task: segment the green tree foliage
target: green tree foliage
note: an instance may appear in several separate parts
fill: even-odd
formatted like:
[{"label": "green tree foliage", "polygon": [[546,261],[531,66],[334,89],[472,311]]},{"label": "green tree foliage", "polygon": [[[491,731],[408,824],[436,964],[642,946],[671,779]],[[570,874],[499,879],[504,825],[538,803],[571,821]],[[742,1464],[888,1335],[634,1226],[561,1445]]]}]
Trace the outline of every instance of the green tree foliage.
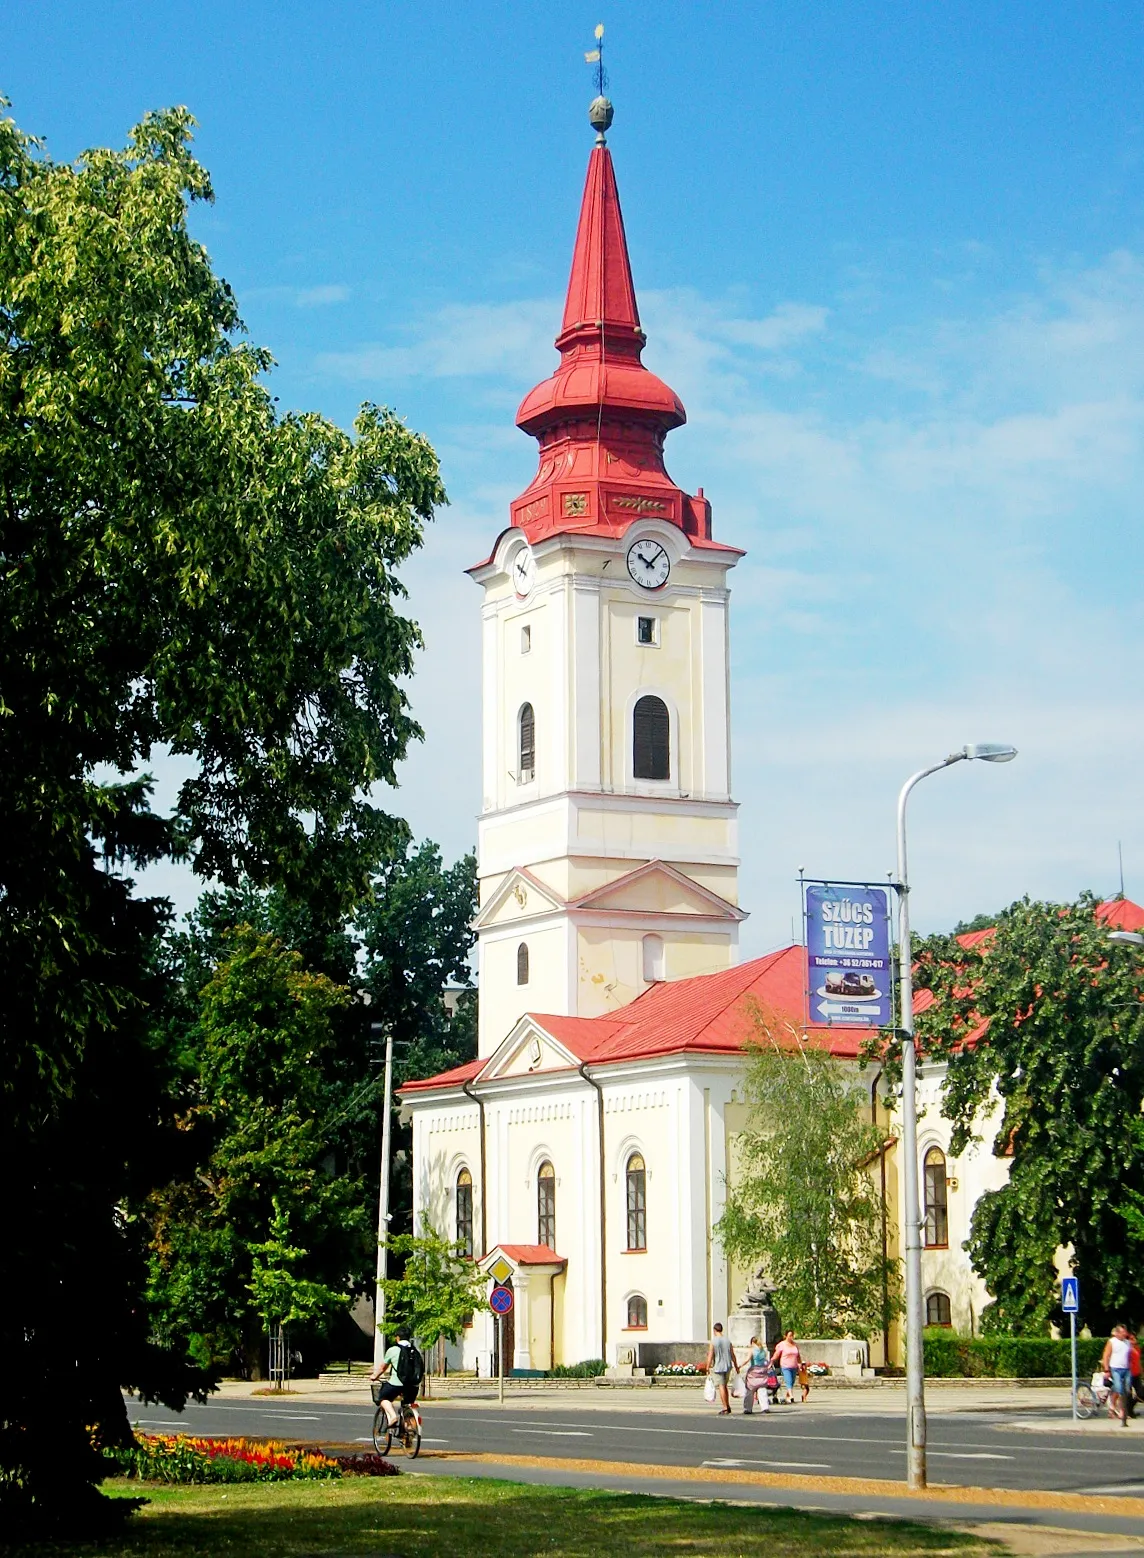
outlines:
[{"label": "green tree foliage", "polygon": [[808,1336],[869,1335],[882,1330],[884,1315],[899,1312],[896,1266],[882,1257],[882,1204],[872,1176],[885,1137],[864,1118],[865,1094],[828,1054],[805,1043],[798,1032],[759,1012],[744,1085],[750,1121],[738,1140],[738,1163],[715,1232],[728,1256],[744,1267],[763,1265],[776,1288],[775,1301],[785,1324]]},{"label": "green tree foliage", "polygon": [[[122,151],[93,149],[73,164],[54,162],[7,119],[0,120],[0,772],[0,1169],[23,1194],[6,1197],[0,1229],[7,1265],[22,1276],[0,1287],[0,1456],[6,1512],[67,1512],[81,1523],[96,1505],[83,1494],[98,1465],[86,1454],[85,1424],[112,1438],[128,1430],[117,1386],[134,1383],[174,1405],[203,1380],[182,1361],[150,1346],[142,1292],[147,1230],[122,1212],[155,1180],[174,1133],[152,1028],[162,1017],[159,940],[165,907],[135,899],[120,869],[179,854],[226,883],[278,884],[333,919],[353,906],[394,837],[392,822],[367,799],[417,733],[402,692],[419,634],[399,612],[396,572],[443,496],[433,450],[386,410],[365,406],[351,435],[313,415],[279,417],[263,381],[270,357],[242,339],[235,299],[187,228],[188,207],[212,197],[208,176],[190,154],[191,117],[180,109],[145,118]],[[170,818],[154,814],[140,770],[159,746],[195,761]]]},{"label": "green tree foliage", "polygon": [[403,1323],[424,1350],[432,1348],[442,1337],[455,1342],[474,1311],[487,1309],[487,1277],[468,1259],[464,1258],[459,1245],[439,1235],[427,1224],[420,1235],[391,1235],[387,1242],[389,1255],[404,1266],[402,1276],[384,1281],[387,1328]]},{"label": "green tree foliage", "polygon": [[[150,1205],[153,1234],[150,1297],[160,1335],[187,1346],[201,1361],[232,1360],[250,1376],[258,1371],[273,1271],[286,1272],[278,1287],[307,1283],[312,1292],[337,1292],[350,1273],[361,1272],[371,1240],[368,1198],[363,1182],[336,1173],[330,1161],[331,1111],[337,1103],[326,1080],[329,1056],[336,1043],[336,1016],[350,1001],[349,993],[323,975],[305,971],[298,956],[272,937],[245,926],[225,935],[227,954],[203,992],[200,1019],[188,1038],[194,1054],[192,1101],[181,1121],[189,1149],[186,1175],[154,1192]],[[332,1304],[318,1304],[303,1319],[331,1311]]]},{"label": "green tree foliage", "polygon": [[[428,840],[405,853],[392,855],[375,881],[355,925],[363,948],[362,983],[372,996],[369,1015],[380,1033],[388,1026],[395,1040],[395,1089],[404,1080],[430,1076],[476,1057],[477,998],[468,959],[476,937],[471,925],[477,911],[476,860],[472,853],[446,868],[437,845]],[[399,1124],[395,1098],[394,1137],[395,1168],[391,1187],[392,1230],[409,1231],[412,1221],[411,1130]],[[465,990],[453,1015],[446,1010],[444,991],[449,985]]]},{"label": "green tree foliage", "polygon": [[251,1247],[251,1279],[248,1285],[253,1299],[253,1306],[267,1331],[276,1327],[311,1321],[330,1314],[348,1302],[348,1295],[297,1274],[294,1268],[307,1259],[309,1251],[290,1242],[289,1217],[279,1198],[275,1195],[268,1239]]},{"label": "green tree foliage", "polygon": [[[1018,1334],[1044,1331],[1051,1319],[1061,1319],[1054,1253],[1071,1244],[1075,1269],[1082,1275],[1083,1322],[1102,1335],[1117,1318],[1144,1323],[1144,1242],[1139,1187],[1144,1186],[1144,1133],[1140,1126],[1144,1085],[1144,962],[1135,949],[1110,943],[1092,896],[1067,906],[1022,900],[998,918],[995,937],[969,952],[951,937],[932,937],[916,945],[917,983],[938,998],[919,1021],[919,1038],[931,1054],[949,1061],[944,1111],[953,1122],[952,1152],[959,1155],[984,1123],[996,1155],[1010,1157],[1008,1183],[980,1198],[966,1247],[995,1300],[983,1314],[984,1327]],[[961,1042],[985,1017],[990,1025],[982,1041],[967,1047]]]}]

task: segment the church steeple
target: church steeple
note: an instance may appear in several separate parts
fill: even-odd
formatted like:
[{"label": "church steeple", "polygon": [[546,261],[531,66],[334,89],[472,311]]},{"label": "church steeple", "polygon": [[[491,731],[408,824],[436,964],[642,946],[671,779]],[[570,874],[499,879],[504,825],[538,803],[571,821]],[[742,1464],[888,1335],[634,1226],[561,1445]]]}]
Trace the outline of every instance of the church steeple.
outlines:
[{"label": "church steeple", "polygon": [[556,371],[526,396],[517,412],[517,426],[538,439],[541,457],[535,479],[511,508],[511,521],[534,541],[569,531],[619,535],[639,516],[656,516],[676,525],[698,543],[711,540],[710,508],[702,494],[692,498],[673,483],[663,464],[665,434],[687,421],[679,396],[641,362],[644,343],[613,163],[603,132],[611,124],[611,104],[601,96],[591,105],[590,120],[600,133],[589,160],[562,323],[554,344],[562,357]]}]

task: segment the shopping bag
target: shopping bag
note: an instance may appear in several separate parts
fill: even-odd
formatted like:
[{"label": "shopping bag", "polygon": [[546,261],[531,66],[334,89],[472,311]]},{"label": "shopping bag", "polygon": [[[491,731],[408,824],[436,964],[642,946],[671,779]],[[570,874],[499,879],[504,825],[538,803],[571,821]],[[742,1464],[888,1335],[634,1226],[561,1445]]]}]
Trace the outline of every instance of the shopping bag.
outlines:
[{"label": "shopping bag", "polygon": [[716,1388],[714,1380],[709,1374],[705,1380],[704,1391],[704,1397],[707,1402],[714,1402],[716,1398]]},{"label": "shopping bag", "polygon": [[732,1375],[731,1382],[731,1396],[742,1399],[746,1393],[746,1388],[741,1374],[737,1371]]}]

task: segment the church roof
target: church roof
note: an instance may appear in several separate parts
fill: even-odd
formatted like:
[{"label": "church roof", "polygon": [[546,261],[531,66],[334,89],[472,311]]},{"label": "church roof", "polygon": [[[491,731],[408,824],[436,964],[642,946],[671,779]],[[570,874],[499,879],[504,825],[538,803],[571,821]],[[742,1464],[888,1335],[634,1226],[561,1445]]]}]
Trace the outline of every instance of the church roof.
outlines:
[{"label": "church roof", "polygon": [[[855,1059],[872,1029],[805,1024],[806,949],[792,945],[729,969],[712,974],[654,984],[625,1008],[593,1018],[529,1012],[528,1017],[581,1064],[615,1064],[682,1054],[728,1055],[741,1051],[752,1032],[754,1014],[759,1011],[789,1023],[814,1043],[839,1058]],[[489,1056],[430,1078],[404,1083],[401,1094],[457,1087],[478,1077],[489,1062]],[[1111,928],[1144,931],[1144,908],[1123,898],[1099,904],[1096,917]],[[988,942],[996,932],[991,928],[957,938],[968,949]],[[933,1004],[932,992],[923,989],[915,994],[915,1014],[919,1014]],[[985,1020],[968,1038],[978,1038],[989,1026]]]}]

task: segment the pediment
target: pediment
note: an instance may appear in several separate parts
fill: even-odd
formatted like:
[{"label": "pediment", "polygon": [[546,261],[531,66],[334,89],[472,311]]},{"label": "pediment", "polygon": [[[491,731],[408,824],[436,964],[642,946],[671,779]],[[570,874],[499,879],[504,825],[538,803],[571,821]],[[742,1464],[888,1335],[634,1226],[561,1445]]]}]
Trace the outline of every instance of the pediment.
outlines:
[{"label": "pediment", "polygon": [[480,910],[473,923],[474,929],[483,930],[498,925],[525,921],[566,908],[565,900],[530,872],[520,867],[509,872]]},{"label": "pediment", "polygon": [[578,1066],[578,1059],[526,1013],[515,1025],[490,1058],[480,1075],[479,1081],[486,1082],[524,1076],[542,1071],[563,1070]]},{"label": "pediment", "polygon": [[571,907],[578,910],[590,910],[617,913],[684,915],[740,921],[746,918],[746,913],[717,894],[704,887],[670,864],[657,859],[578,899]]}]

